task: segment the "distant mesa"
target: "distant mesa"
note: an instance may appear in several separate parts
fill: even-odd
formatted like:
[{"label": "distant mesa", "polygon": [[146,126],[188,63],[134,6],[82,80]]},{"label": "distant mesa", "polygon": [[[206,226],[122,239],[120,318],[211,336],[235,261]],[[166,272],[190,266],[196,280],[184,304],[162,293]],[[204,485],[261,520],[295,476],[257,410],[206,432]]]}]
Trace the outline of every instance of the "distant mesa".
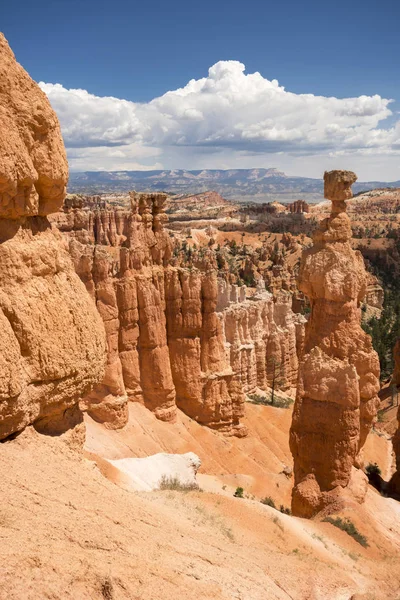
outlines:
[{"label": "distant mesa", "polygon": [[[236,169],[172,170],[71,172],[69,183],[69,192],[81,193],[118,192],[127,192],[133,189],[140,191],[156,191],[163,190],[171,194],[195,194],[207,191],[211,189],[220,194],[228,200],[266,202],[274,200],[281,202],[288,202],[297,201],[299,197],[307,202],[318,202],[324,199],[322,179],[289,176],[284,173],[273,168],[263,169]],[[355,193],[386,187],[400,187],[400,181],[390,182],[356,182],[353,187]]]}]

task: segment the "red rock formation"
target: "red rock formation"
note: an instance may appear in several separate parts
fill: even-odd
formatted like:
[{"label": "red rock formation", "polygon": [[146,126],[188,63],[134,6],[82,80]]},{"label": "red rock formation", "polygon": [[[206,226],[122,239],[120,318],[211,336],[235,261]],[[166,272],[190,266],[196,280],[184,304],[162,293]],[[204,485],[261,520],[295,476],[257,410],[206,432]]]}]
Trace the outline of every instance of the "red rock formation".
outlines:
[{"label": "red rock formation", "polygon": [[57,215],[56,224],[68,235],[70,250],[77,272],[93,297],[104,322],[107,334],[108,352],[105,379],[93,389],[82,405],[95,418],[113,427],[120,427],[127,422],[127,398],[142,402],[162,420],[173,420],[176,412],[175,393],[170,364],[166,333],[164,281],[164,267],[172,254],[169,237],[162,227],[166,194],[131,194],[131,211],[111,210],[107,209],[83,214],[81,209],[67,209],[68,228],[62,215]]},{"label": "red rock formation", "polygon": [[325,174],[325,196],[333,202],[331,216],[323,221],[314,234],[314,247],[304,251],[300,268],[299,287],[311,300],[311,316],[306,328],[304,355],[300,365],[298,389],[290,436],[290,445],[294,460],[295,485],[292,498],[292,509],[295,515],[310,517],[337,499],[349,484],[353,465],[360,460],[358,456],[368,434],[379,404],[377,393],[379,389],[379,361],[369,338],[360,327],[360,302],[366,293],[366,272],[361,254],[352,250],[350,245],[351,229],[345,200],[351,197],[351,184],[357,179],[353,173],[345,171],[333,171]]},{"label": "red rock formation", "polygon": [[[223,333],[229,361],[233,371],[240,374],[240,382],[245,393],[255,392],[256,388],[265,389],[271,386],[274,373],[279,389],[286,390],[296,386],[298,371],[298,352],[301,353],[305,318],[292,312],[290,293],[280,292],[275,300],[270,293],[266,291],[264,285],[260,285],[256,294],[248,299],[236,299],[225,304],[220,303],[220,318],[223,325]],[[232,297],[232,293],[226,294],[226,287],[234,287],[221,280],[223,298]]]},{"label": "red rock formation", "polygon": [[308,213],[309,211],[309,206],[307,202],[303,200],[297,200],[287,206],[289,206],[289,212],[299,214],[304,213]]},{"label": "red rock formation", "polygon": [[[390,488],[400,499],[400,406],[397,415],[398,423],[398,427],[393,439],[393,449],[396,460],[396,470],[390,482]],[[398,390],[400,387],[400,338],[396,343],[394,350],[394,357],[395,365],[392,380],[392,384],[397,386]]]},{"label": "red rock formation", "polygon": [[239,421],[244,412],[244,396],[238,372],[233,369],[225,352],[225,343],[222,324],[216,311],[218,295],[217,274],[213,268],[203,272],[197,270],[191,272],[185,269],[167,269],[165,277],[166,284],[168,341],[173,377],[176,389],[176,404],[187,414],[198,421],[216,429],[240,436],[245,435],[246,431]]},{"label": "red rock formation", "polygon": [[68,174],[66,156],[57,119],[45,95],[16,61],[4,37],[0,35],[0,265],[0,438],[4,438],[32,423],[38,428],[55,433],[66,429],[79,419],[78,400],[103,376],[105,353],[104,329],[94,305],[76,274],[60,234],[52,229],[46,215],[59,209],[64,197]]},{"label": "red rock formation", "polygon": [[366,293],[364,301],[368,306],[378,309],[379,311],[383,309],[384,295],[384,291],[380,284],[378,280],[375,276],[368,272],[367,271],[366,288]]},{"label": "red rock formation", "polygon": [[[264,289],[247,302],[245,288],[232,285],[217,277],[215,257],[210,250],[197,257],[189,269],[176,256],[172,262],[170,237],[163,227],[166,195],[161,194],[132,194],[132,211],[106,208],[87,212],[84,206],[68,204],[55,218],[57,225],[69,239],[70,250],[78,273],[96,302],[105,324],[108,341],[108,362],[104,381],[93,390],[83,405],[94,417],[112,427],[121,427],[127,420],[127,400],[142,402],[161,419],[174,419],[176,406],[199,422],[230,434],[245,435],[245,430],[240,422],[244,409],[244,393],[267,386],[271,379],[267,366],[273,357],[281,372],[281,388],[294,388],[297,377],[297,361],[296,348],[300,347],[304,318],[291,312],[289,294],[282,292],[276,302]],[[98,236],[92,224],[96,221],[102,223],[102,236]]]}]

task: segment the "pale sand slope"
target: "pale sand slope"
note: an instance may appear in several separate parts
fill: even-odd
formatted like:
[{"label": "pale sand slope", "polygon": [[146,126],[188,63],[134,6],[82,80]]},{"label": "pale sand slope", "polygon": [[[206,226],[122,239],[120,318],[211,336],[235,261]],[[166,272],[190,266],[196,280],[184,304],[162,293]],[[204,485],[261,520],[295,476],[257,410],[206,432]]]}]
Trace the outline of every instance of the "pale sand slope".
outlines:
[{"label": "pale sand slope", "polygon": [[[120,459],[130,457],[143,457],[161,452],[176,453],[194,452],[201,458],[201,466],[198,476],[201,487],[210,491],[217,491],[231,495],[237,486],[242,486],[247,494],[262,498],[270,495],[278,505],[290,506],[292,479],[288,479],[283,472],[285,466],[292,467],[292,459],[288,442],[292,411],[247,403],[243,421],[250,434],[245,438],[226,437],[200,425],[178,410],[177,423],[173,424],[157,420],[152,413],[138,403],[129,403],[129,424],[120,431],[109,430],[86,416],[86,455],[90,458]],[[372,433],[368,437],[365,449],[366,462],[378,462],[383,474],[391,473],[391,445],[385,437]],[[107,465],[99,464],[105,475],[114,480],[118,479],[118,474]]]},{"label": "pale sand slope", "polygon": [[[364,599],[400,599],[400,504],[380,496],[370,489],[364,507],[354,506],[347,514],[368,539],[370,546],[365,549],[346,534],[331,525],[287,516],[259,502],[208,492],[170,492],[135,493],[125,491],[102,476],[95,464],[86,460],[63,439],[42,436],[29,428],[15,439],[0,445],[0,577],[0,600],[64,599],[149,600],[239,599],[244,600],[347,600],[357,593]],[[161,423],[142,407],[133,405],[131,417],[138,419],[121,432],[107,432],[101,425],[89,424],[89,443],[116,458],[133,454],[125,438],[144,452],[193,450],[202,456],[204,472],[218,475],[215,480],[220,485],[220,477],[234,478],[237,471],[257,488],[258,474],[263,473],[263,489],[271,478],[276,500],[287,493],[280,470],[282,464],[288,462],[286,432],[290,419],[290,411],[248,406],[246,421],[252,427],[251,438],[239,440],[221,436],[181,416],[177,425]]]},{"label": "pale sand slope", "polygon": [[[286,516],[257,502],[202,492],[129,493],[115,486],[101,475],[94,464],[84,460],[60,439],[41,436],[30,429],[14,440],[1,445],[0,537],[1,599],[124,599],[162,600],[167,599],[240,599],[244,600],[303,599],[349,599],[356,591],[373,594],[369,598],[398,598],[399,581],[398,552],[400,515],[397,504],[397,526],[389,519],[392,539],[387,538],[388,522],[378,526],[387,533],[373,532],[369,523],[367,534],[372,533],[370,548],[364,549],[344,533],[325,523],[317,523]],[[370,492],[371,510],[385,520],[396,503]],[[363,512],[356,520],[368,522],[372,514]]]}]

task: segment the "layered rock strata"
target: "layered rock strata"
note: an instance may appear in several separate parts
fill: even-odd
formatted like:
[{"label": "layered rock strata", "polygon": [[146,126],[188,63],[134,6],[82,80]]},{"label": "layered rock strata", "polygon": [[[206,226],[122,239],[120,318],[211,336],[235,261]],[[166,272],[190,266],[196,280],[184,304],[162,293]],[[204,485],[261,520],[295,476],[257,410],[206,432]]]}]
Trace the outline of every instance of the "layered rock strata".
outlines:
[{"label": "layered rock strata", "polygon": [[360,463],[360,453],[377,412],[379,383],[379,360],[369,338],[360,327],[360,303],[366,292],[366,272],[361,253],[353,251],[350,245],[351,233],[350,221],[346,211],[346,199],[351,197],[351,185],[357,179],[353,173],[345,171],[333,171],[325,174],[325,197],[333,202],[331,216],[322,222],[314,235],[314,246],[303,253],[299,277],[299,288],[310,298],[311,314],[306,328],[304,355],[299,368],[298,388],[290,436],[290,445],[294,460],[295,484],[292,497],[292,509],[295,515],[310,517],[337,499],[349,484],[353,465]]},{"label": "layered rock strata", "polygon": [[4,37],[0,34],[0,281],[0,440],[32,423],[40,430],[52,433],[63,431],[80,419],[77,402],[104,374],[105,346],[104,328],[94,305],[76,274],[60,233],[52,229],[46,215],[58,210],[63,201],[68,175],[67,161],[57,118],[44,94],[17,62]]},{"label": "layered rock strata", "polygon": [[244,411],[245,392],[255,391],[257,387],[266,388],[271,380],[273,364],[280,370],[280,388],[288,389],[295,386],[298,363],[296,350],[301,350],[304,318],[291,312],[291,295],[283,292],[275,302],[261,281],[257,294],[250,300],[246,298],[246,290],[217,277],[215,259],[207,255],[194,267],[173,266],[171,237],[164,228],[166,196],[162,194],[139,194],[131,193],[131,211],[106,208],[87,212],[84,206],[64,205],[64,212],[55,216],[54,221],[68,239],[77,272],[96,302],[106,328],[108,343],[108,358],[105,378],[81,404],[95,418],[113,427],[121,427],[127,421],[127,400],[141,402],[163,420],[174,420],[177,407],[199,422],[229,434],[244,435],[245,431],[240,421]]},{"label": "layered rock strata", "polygon": [[165,420],[174,420],[176,411],[175,392],[170,365],[166,331],[164,269],[171,255],[169,237],[162,227],[166,194],[131,194],[131,211],[100,210],[93,213],[67,208],[67,215],[56,215],[56,224],[68,235],[70,252],[77,272],[96,304],[106,329],[108,350],[106,372],[103,381],[93,389],[82,405],[93,417],[114,427],[122,427],[127,421],[127,398],[140,401],[155,413],[158,418]]}]

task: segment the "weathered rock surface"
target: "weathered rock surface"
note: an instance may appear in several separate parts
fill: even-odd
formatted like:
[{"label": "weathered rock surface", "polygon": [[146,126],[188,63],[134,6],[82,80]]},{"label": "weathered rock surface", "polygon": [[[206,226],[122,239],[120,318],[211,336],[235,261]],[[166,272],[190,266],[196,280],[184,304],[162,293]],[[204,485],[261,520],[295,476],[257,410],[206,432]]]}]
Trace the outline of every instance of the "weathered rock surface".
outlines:
[{"label": "weathered rock surface", "polygon": [[364,301],[367,306],[372,307],[381,311],[383,307],[384,299],[384,291],[378,280],[376,276],[372,275],[371,273],[367,273],[366,286],[366,292],[365,296]]},{"label": "weathered rock surface", "polygon": [[[223,335],[229,363],[234,371],[240,374],[240,382],[245,393],[254,392],[257,388],[264,389],[271,387],[274,375],[278,389],[287,390],[296,386],[298,371],[298,357],[302,352],[305,318],[291,310],[291,296],[288,292],[280,291],[275,300],[271,294],[265,290],[265,286],[260,279],[256,295],[237,299],[236,287],[241,293],[244,289],[220,280],[220,295],[225,302],[220,301],[220,318],[223,325]],[[233,296],[235,300],[229,302],[225,299]]]},{"label": "weathered rock surface", "polygon": [[345,200],[351,197],[351,184],[357,179],[353,173],[345,171],[325,172],[325,196],[332,201],[332,212],[330,218],[324,220],[314,234],[314,246],[303,253],[300,270],[299,287],[311,300],[311,314],[306,329],[304,355],[299,368],[298,389],[290,435],[290,445],[294,460],[295,485],[292,498],[292,510],[297,515],[309,517],[340,497],[341,491],[349,485],[353,465],[360,462],[359,454],[375,417],[379,402],[377,396],[379,388],[379,360],[369,338],[360,327],[360,302],[366,293],[366,272],[361,254],[352,250],[350,245],[351,231]]},{"label": "weathered rock surface", "polygon": [[46,215],[59,209],[64,199],[68,173],[66,155],[57,118],[48,101],[46,96],[17,62],[3,34],[0,33],[0,96],[1,116],[0,139],[0,218],[15,219],[27,216]]},{"label": "weathered rock surface", "polygon": [[[398,427],[393,438],[393,449],[396,460],[396,470],[390,482],[390,488],[400,499],[400,406],[397,415],[398,423]],[[397,386],[398,390],[400,387],[400,339],[398,339],[394,349],[394,359],[395,365],[392,380],[392,384]]]},{"label": "weathered rock surface", "polygon": [[289,204],[289,211],[292,213],[308,213],[309,211],[309,205],[306,201],[302,200],[297,200],[292,203]]},{"label": "weathered rock surface", "polygon": [[[168,235],[162,227],[166,194],[132,194],[131,196],[131,211],[100,210],[93,213],[67,208],[67,217],[56,215],[55,222],[69,236],[69,246],[76,270],[95,301],[106,328],[108,349],[106,373],[102,382],[93,389],[81,405],[96,419],[106,423],[111,427],[120,427],[127,422],[127,398],[143,403],[162,420],[173,420],[176,412],[175,393],[168,351],[166,328],[164,285],[164,269],[171,255],[171,246]],[[66,228],[64,223],[68,220],[72,224]]]},{"label": "weathered rock surface", "polygon": [[0,317],[0,438],[4,438],[32,423],[39,429],[55,433],[65,430],[80,420],[82,416],[77,408],[78,401],[104,373],[105,339],[103,326],[93,303],[76,274],[60,233],[53,229],[45,215],[58,209],[63,200],[68,176],[66,157],[57,118],[46,97],[16,61],[4,37],[0,34]]},{"label": "weathered rock surface", "polygon": [[77,272],[95,301],[106,327],[108,343],[108,358],[105,378],[81,404],[94,418],[116,428],[127,422],[127,400],[141,402],[163,420],[175,420],[176,406],[200,423],[227,433],[243,436],[246,432],[240,421],[244,411],[245,393],[271,385],[273,367],[279,371],[279,388],[286,389],[296,386],[298,361],[296,352],[301,350],[305,319],[291,311],[291,295],[282,291],[275,301],[260,281],[260,289],[251,300],[246,299],[246,290],[217,277],[217,266],[206,252],[190,269],[180,264],[179,257],[172,258],[171,238],[164,228],[166,196],[162,194],[131,194],[131,211],[104,207],[90,211],[78,201],[65,203],[64,213],[59,213],[52,218],[67,237]]}]

